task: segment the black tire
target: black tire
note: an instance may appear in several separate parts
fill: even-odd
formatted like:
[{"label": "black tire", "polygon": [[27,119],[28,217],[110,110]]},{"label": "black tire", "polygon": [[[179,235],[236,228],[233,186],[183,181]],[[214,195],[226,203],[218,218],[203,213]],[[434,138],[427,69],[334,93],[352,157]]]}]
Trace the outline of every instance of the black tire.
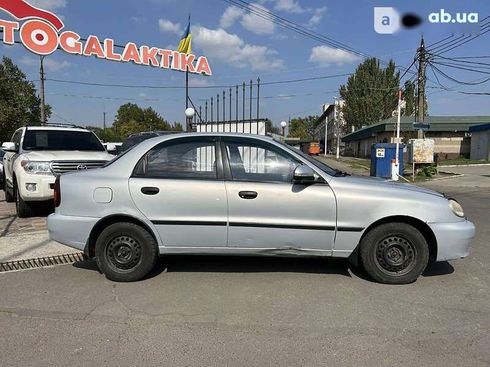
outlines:
[{"label": "black tire", "polygon": [[25,202],[21,197],[19,191],[17,187],[16,188],[15,186],[14,191],[16,198],[16,206],[17,216],[20,218],[27,218],[32,217],[35,215],[35,211],[33,206],[30,202]]},{"label": "black tire", "polygon": [[7,203],[13,203],[15,200],[14,194],[9,191],[8,186],[5,175],[4,173],[3,182],[5,195],[5,199]]},{"label": "black tire", "polygon": [[104,229],[97,239],[95,247],[95,255],[97,264],[101,272],[104,273],[107,279],[118,282],[131,282],[141,280],[153,270],[158,258],[158,247],[156,241],[147,230],[138,225],[131,223],[122,222],[113,224]]},{"label": "black tire", "polygon": [[414,227],[405,223],[386,223],[378,226],[369,231],[360,243],[360,256],[361,262],[365,270],[372,278],[378,282],[388,284],[408,284],[416,281],[426,268],[429,261],[429,250],[427,242],[424,236]]}]

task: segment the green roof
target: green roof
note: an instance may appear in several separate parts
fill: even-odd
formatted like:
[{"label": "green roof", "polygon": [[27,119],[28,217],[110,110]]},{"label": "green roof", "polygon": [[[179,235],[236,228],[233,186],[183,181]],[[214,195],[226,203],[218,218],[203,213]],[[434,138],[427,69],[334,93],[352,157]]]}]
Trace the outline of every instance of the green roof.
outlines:
[{"label": "green roof", "polygon": [[[443,132],[468,132],[470,127],[481,124],[490,122],[490,116],[427,116],[425,122],[430,124],[430,131]],[[345,142],[360,140],[368,138],[382,132],[392,132],[396,129],[397,117],[393,117],[378,123],[367,126],[345,136],[341,139]],[[413,127],[414,117],[406,116],[401,118],[401,131],[404,132],[414,131]]]}]

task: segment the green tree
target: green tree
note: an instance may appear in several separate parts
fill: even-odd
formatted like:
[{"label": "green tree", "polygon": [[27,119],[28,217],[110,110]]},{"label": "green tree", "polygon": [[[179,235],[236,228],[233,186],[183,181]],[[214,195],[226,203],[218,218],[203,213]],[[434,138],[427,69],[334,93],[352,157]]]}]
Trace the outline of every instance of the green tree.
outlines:
[{"label": "green tree", "polygon": [[288,136],[293,138],[308,139],[313,139],[315,131],[318,125],[317,123],[319,118],[318,116],[310,115],[311,116],[293,118],[290,123]]},{"label": "green tree", "polygon": [[272,121],[270,119],[266,119],[264,120],[265,124],[266,134],[280,134],[280,128],[276,127],[278,126],[273,125]]},{"label": "green tree", "polygon": [[365,60],[362,64],[360,64],[353,75],[348,78],[347,84],[340,87],[340,94],[345,103],[342,111],[349,130],[352,125],[357,129],[364,125],[368,125],[376,123],[392,116],[393,112],[397,107],[397,92],[399,88],[400,78],[400,72],[396,70],[395,64],[391,59],[386,68],[381,68],[379,60],[375,58]]},{"label": "green tree", "polygon": [[[150,107],[144,109],[136,104],[128,103],[119,107],[117,112],[113,126],[118,135],[123,139],[132,134],[145,131],[166,131],[173,130],[173,127],[162,117],[154,110]],[[178,128],[182,128],[182,125],[175,127]]]},{"label": "green tree", "polygon": [[[4,57],[0,65],[0,141],[8,141],[15,130],[22,126],[32,126],[40,124],[40,100],[36,93],[36,89],[33,83],[28,81],[25,74],[14,64],[10,58]],[[51,110],[48,105],[46,111],[49,118]]]}]

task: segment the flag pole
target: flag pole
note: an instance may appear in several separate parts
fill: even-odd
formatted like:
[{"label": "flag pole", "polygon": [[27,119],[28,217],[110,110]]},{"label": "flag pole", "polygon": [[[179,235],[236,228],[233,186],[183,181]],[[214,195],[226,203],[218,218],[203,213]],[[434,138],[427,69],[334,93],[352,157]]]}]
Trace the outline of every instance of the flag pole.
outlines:
[{"label": "flag pole", "polygon": [[[189,107],[189,72],[187,68],[186,73],[186,80],[185,84],[186,96],[186,103],[185,105],[186,111]],[[187,129],[186,129],[188,132],[191,131],[191,127],[188,119],[187,124]]]}]

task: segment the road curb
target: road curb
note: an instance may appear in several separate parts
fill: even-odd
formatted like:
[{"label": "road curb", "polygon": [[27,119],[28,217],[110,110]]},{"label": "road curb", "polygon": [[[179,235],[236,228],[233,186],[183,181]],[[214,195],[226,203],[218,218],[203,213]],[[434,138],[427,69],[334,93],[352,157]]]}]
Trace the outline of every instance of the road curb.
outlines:
[{"label": "road curb", "polygon": [[473,167],[486,166],[490,166],[490,163],[484,163],[480,164],[476,164],[458,165],[442,165],[438,167],[440,168],[450,168],[467,167]]}]

